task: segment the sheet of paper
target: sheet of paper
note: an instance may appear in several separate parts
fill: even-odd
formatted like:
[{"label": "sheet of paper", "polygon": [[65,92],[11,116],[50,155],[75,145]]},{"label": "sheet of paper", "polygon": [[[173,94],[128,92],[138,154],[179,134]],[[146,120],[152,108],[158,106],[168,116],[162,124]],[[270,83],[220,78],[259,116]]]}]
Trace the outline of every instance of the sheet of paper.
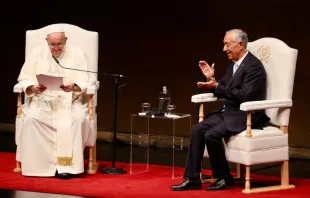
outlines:
[{"label": "sheet of paper", "polygon": [[38,83],[39,84],[43,85],[48,88],[47,89],[47,90],[58,91],[64,91],[59,87],[64,84],[64,80],[63,77],[58,77],[42,74],[38,74],[40,75],[36,75]]}]

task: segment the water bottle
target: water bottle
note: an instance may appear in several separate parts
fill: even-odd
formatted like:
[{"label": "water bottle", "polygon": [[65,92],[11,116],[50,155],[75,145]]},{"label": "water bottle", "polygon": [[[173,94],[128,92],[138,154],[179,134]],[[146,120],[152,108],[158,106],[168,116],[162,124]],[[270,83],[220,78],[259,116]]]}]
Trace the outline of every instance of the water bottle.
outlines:
[{"label": "water bottle", "polygon": [[170,94],[167,90],[167,87],[165,86],[163,86],[163,90],[159,93],[159,111],[162,113],[166,113],[167,111],[167,105],[171,104],[170,103]]}]

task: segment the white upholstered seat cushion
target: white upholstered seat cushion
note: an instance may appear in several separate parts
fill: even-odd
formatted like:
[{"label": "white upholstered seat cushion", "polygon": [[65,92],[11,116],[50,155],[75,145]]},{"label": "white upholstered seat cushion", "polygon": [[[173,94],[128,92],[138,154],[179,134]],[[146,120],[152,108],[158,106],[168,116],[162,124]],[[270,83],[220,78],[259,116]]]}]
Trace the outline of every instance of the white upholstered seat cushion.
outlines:
[{"label": "white upholstered seat cushion", "polygon": [[[228,161],[242,164],[247,165],[259,164],[264,163],[288,160],[288,135],[283,133],[278,127],[269,126],[261,130],[252,129],[252,133],[253,137],[249,138],[245,137],[246,131],[241,132],[237,135],[231,137],[227,143],[225,143],[226,151],[226,156]],[[208,157],[208,152],[205,147],[204,157]]]},{"label": "white upholstered seat cushion", "polygon": [[204,93],[202,94],[197,94],[192,96],[191,98],[191,102],[195,103],[199,103],[208,102],[216,101],[218,100],[216,96],[215,98],[213,93]]}]

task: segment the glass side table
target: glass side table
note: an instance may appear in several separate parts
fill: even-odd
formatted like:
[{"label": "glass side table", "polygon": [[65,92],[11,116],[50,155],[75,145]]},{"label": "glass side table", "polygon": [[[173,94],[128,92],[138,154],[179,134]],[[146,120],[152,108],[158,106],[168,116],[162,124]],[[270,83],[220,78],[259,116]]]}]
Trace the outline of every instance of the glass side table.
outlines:
[{"label": "glass side table", "polygon": [[[189,135],[191,128],[191,114],[186,114],[176,113],[176,117],[154,116],[134,114],[131,115],[131,125],[130,148],[130,174],[137,174],[149,171],[150,157],[152,157],[150,154],[150,149],[151,141],[156,141],[155,137],[163,137],[162,141],[169,145],[172,145],[172,148],[169,146],[167,150],[172,151],[172,157],[168,152],[163,155],[165,156],[158,156],[162,159],[159,160],[164,160],[166,165],[172,165],[172,179],[183,177],[183,172],[177,171],[176,168],[176,157],[179,156],[177,152],[183,152],[183,137]],[[184,162],[181,166],[186,167]],[[186,160],[182,161],[186,162]]]}]

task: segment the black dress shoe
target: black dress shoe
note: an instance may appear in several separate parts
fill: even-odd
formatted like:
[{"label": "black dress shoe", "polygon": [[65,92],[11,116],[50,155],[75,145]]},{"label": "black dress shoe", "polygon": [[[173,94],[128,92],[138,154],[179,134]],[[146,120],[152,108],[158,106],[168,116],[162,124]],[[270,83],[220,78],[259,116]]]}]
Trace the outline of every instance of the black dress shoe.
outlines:
[{"label": "black dress shoe", "polygon": [[228,180],[222,179],[218,179],[215,183],[207,187],[206,190],[222,190],[226,189],[230,186],[234,185],[234,181],[230,179]]},{"label": "black dress shoe", "polygon": [[201,190],[202,188],[202,184],[200,179],[193,180],[191,179],[187,179],[180,184],[171,186],[171,188],[173,191],[177,191],[194,190]]},{"label": "black dress shoe", "polygon": [[60,179],[70,179],[71,178],[71,174],[67,173],[59,173],[61,174],[56,174],[56,177]]}]

